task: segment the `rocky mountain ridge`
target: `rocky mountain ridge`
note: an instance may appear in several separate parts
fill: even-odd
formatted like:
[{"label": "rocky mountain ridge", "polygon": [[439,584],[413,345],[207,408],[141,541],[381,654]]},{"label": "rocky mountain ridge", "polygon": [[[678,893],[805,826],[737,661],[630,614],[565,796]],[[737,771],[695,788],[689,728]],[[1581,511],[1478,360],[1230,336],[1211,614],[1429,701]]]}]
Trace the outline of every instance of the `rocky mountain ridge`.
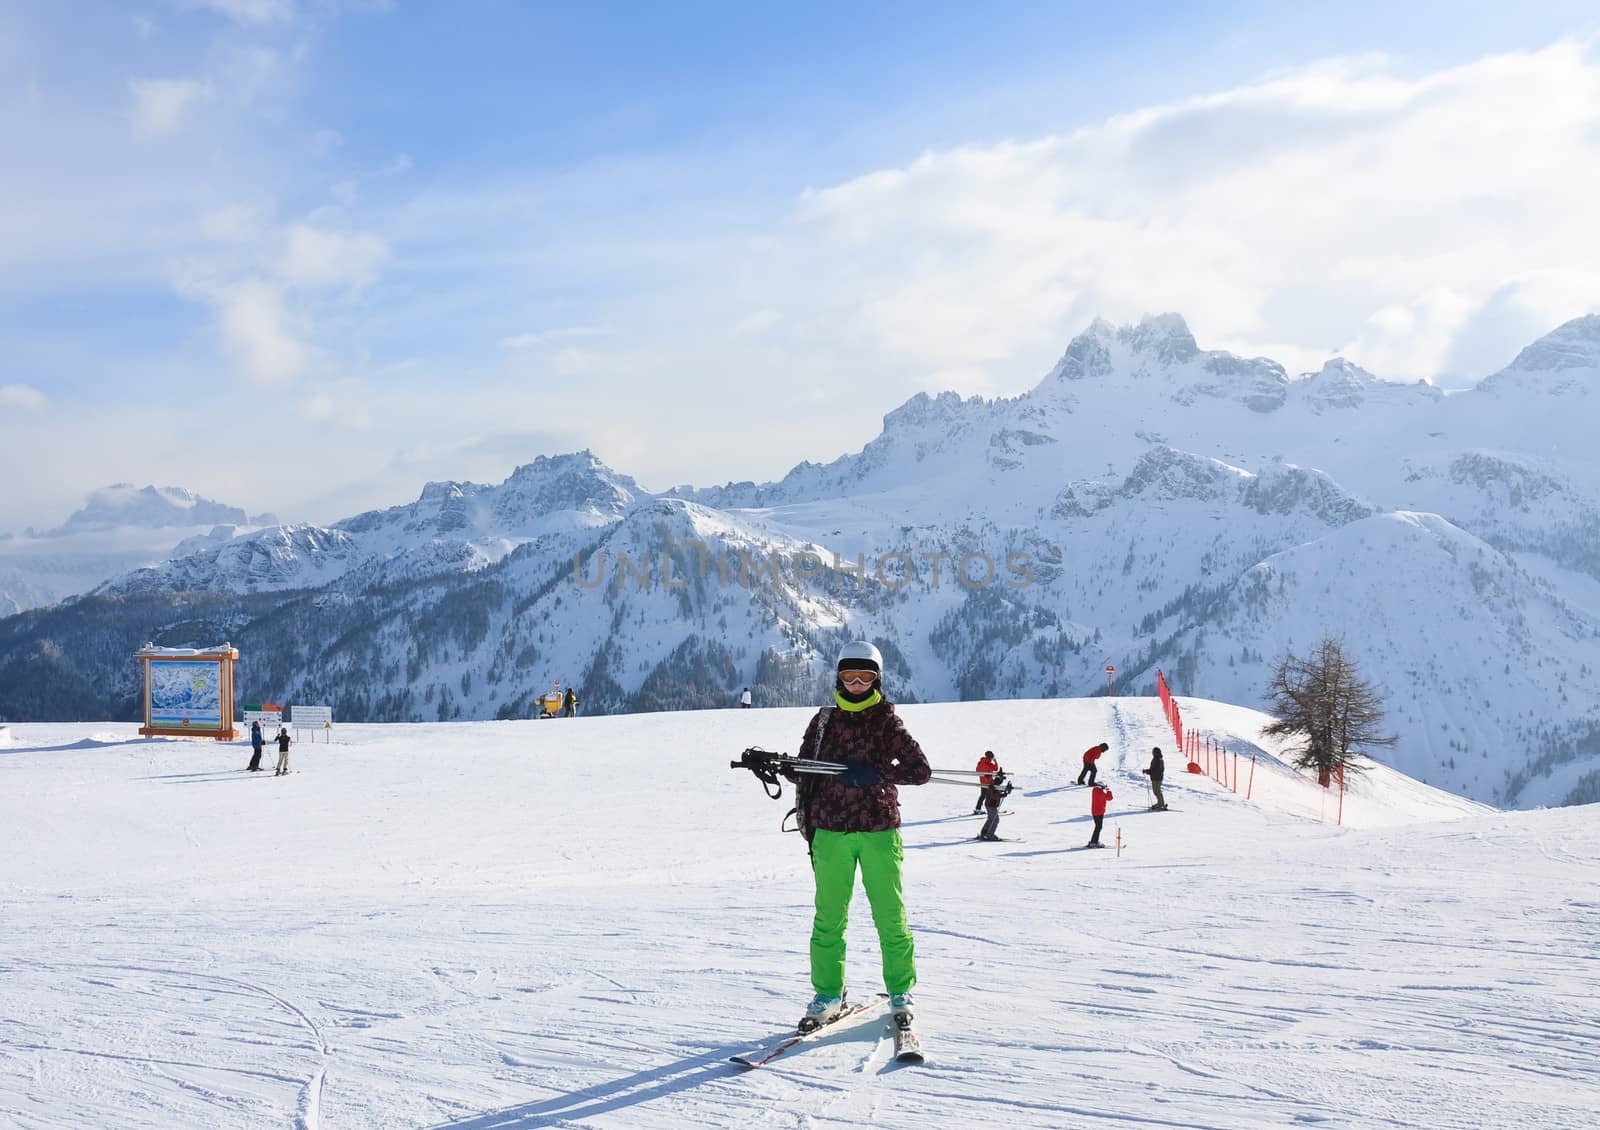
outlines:
[{"label": "rocky mountain ridge", "polygon": [[556,680],[579,685],[587,708],[609,711],[729,705],[745,684],[767,705],[816,701],[826,693],[828,658],[843,638],[868,634],[884,647],[895,697],[921,699],[1082,695],[1101,691],[1110,662],[1118,691],[1144,693],[1160,666],[1179,691],[1258,706],[1272,660],[1332,629],[1389,695],[1398,744],[1387,757],[1412,775],[1486,801],[1522,805],[1600,798],[1600,679],[1592,659],[1600,632],[1600,457],[1575,440],[1595,417],[1600,355],[1589,350],[1599,318],[1576,319],[1529,346],[1509,368],[1462,393],[1385,382],[1340,358],[1294,379],[1273,361],[1202,350],[1176,314],[1125,327],[1091,324],[1033,390],[1008,400],[920,394],[886,415],[883,432],[857,453],[798,466],[781,480],[649,493],[587,452],[536,460],[497,485],[430,483],[414,502],[321,527],[287,526],[209,542],[180,560],[123,577],[60,613],[0,621],[0,684],[30,661],[110,703],[132,694],[130,670],[105,636],[84,636],[87,604],[139,637],[173,645],[231,639],[247,655],[240,671],[267,697],[312,695],[351,719],[518,717]]}]

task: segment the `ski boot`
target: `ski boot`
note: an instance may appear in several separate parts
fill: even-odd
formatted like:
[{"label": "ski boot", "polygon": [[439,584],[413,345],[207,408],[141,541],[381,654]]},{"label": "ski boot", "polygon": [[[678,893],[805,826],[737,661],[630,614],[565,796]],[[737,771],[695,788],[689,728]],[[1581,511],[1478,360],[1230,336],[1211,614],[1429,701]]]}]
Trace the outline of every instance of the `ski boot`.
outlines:
[{"label": "ski boot", "polygon": [[845,1007],[844,996],[828,997],[819,994],[813,998],[797,1026],[799,1032],[803,1034],[811,1032],[836,1020]]}]

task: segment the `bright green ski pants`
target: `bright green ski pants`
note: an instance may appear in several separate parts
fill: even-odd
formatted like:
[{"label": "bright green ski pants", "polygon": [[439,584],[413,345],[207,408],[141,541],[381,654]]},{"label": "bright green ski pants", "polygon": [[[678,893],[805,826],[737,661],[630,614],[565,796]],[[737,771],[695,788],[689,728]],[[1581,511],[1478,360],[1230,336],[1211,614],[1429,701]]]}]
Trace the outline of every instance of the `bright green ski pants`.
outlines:
[{"label": "bright green ski pants", "polygon": [[858,863],[880,942],[884,983],[889,993],[908,993],[916,983],[913,942],[902,897],[901,872],[904,851],[898,828],[883,831],[846,833],[816,830],[811,847],[815,882],[815,915],[810,948],[812,986],[819,995],[837,997],[844,993],[846,952],[845,931]]}]

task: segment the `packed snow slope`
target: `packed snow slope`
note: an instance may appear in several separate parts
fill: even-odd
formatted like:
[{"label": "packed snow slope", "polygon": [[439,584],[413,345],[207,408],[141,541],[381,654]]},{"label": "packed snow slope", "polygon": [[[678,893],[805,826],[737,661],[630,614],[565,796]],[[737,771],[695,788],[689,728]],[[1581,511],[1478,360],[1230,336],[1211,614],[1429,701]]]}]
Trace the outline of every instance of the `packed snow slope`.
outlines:
[{"label": "packed snow slope", "polygon": [[[912,705],[903,712],[937,768],[967,768],[988,748],[1018,780],[997,844],[973,843],[972,788],[903,789],[906,897],[917,945],[919,1022],[931,1059],[922,1068],[893,1065],[882,1019],[844,1027],[752,1074],[726,1061],[789,1030],[806,1002],[811,888],[803,842],[777,830],[785,808],[727,763],[748,745],[794,751],[807,710],[740,710],[541,721],[337,726],[329,743],[296,745],[290,777],[244,773],[246,745],[138,739],[128,724],[16,724],[0,758],[0,901],[0,1125],[24,1128],[242,1128],[819,1127],[1372,1127],[1591,1126],[1600,1103],[1593,996],[1600,831],[1586,809],[1499,813],[1376,768],[1338,803],[1273,760],[1254,712],[1186,699],[1187,721],[1241,752],[1238,794],[1168,758],[1170,812],[1149,813],[1140,766],[1169,737],[1153,699],[1107,699]],[[1103,851],[1086,851],[1088,794],[1071,786],[1082,749],[1105,739],[1114,794]],[[849,930],[851,991],[878,989],[878,945],[861,893]]]}]

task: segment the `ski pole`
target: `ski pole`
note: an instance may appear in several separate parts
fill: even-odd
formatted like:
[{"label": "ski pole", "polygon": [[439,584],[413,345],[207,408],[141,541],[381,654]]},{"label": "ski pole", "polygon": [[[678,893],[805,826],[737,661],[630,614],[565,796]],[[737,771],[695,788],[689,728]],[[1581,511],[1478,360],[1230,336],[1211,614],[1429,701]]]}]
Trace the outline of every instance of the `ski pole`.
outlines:
[{"label": "ski pole", "polygon": [[730,769],[748,769],[756,777],[769,797],[777,800],[783,794],[779,773],[788,772],[811,774],[836,774],[846,767],[838,763],[799,758],[762,749],[758,747],[750,747],[743,751],[739,759],[730,762]]}]

